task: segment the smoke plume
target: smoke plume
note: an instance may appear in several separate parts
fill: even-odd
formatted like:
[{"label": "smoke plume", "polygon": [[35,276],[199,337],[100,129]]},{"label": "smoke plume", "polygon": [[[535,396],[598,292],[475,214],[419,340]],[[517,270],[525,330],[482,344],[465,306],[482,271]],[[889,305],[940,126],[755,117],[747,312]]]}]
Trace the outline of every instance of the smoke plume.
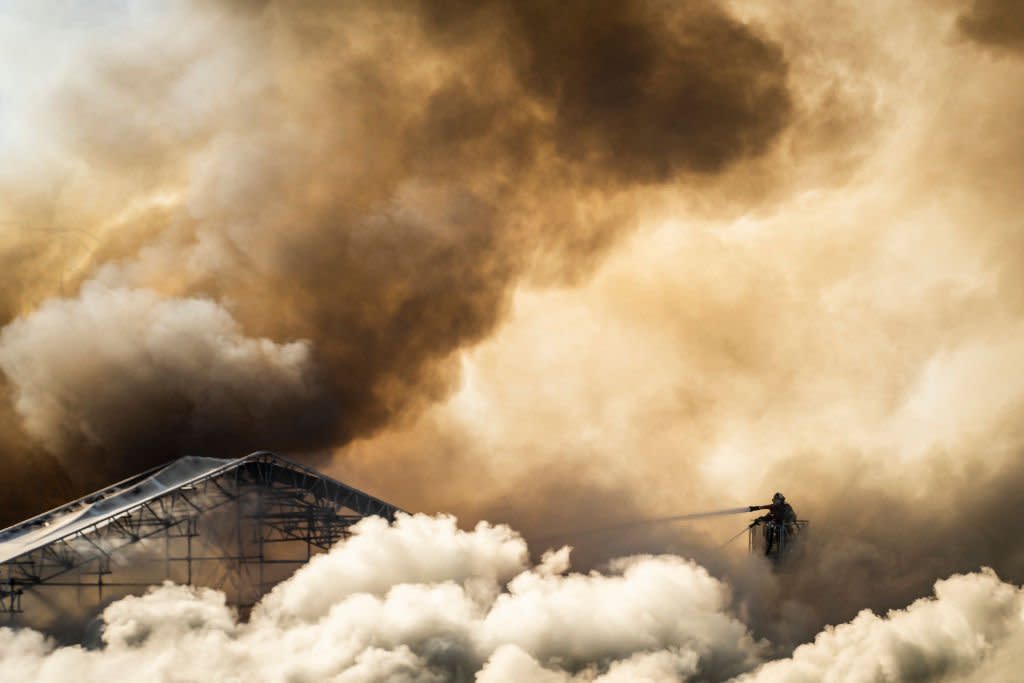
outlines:
[{"label": "smoke plume", "polygon": [[[1019,516],[1024,480],[1022,350],[1019,176],[1024,168],[1024,141],[1015,122],[1024,114],[1024,62],[962,38],[957,20],[970,3],[836,3],[825,6],[743,4],[744,16],[785,45],[795,115],[776,152],[701,189],[684,188],[608,254],[586,281],[572,288],[519,287],[506,323],[485,341],[462,353],[463,380],[457,393],[405,424],[338,450],[334,472],[414,509],[449,510],[463,517],[509,521],[537,546],[556,533],[767,501],[780,490],[810,524],[809,553],[781,575],[746,555],[743,541],[718,549],[746,523],[738,519],[638,528],[556,539],[577,545],[579,566],[590,568],[615,555],[667,551],[696,559],[732,584],[755,632],[782,646],[803,643],[827,625],[851,621],[864,607],[883,613],[928,594],[935,580],[989,566],[1014,585],[1024,582]],[[758,183],[761,166],[776,172],[779,184],[752,210],[728,213]]]},{"label": "smoke plume", "polygon": [[318,399],[308,342],[275,343],[269,340],[244,337],[232,316],[211,301],[195,299],[164,299],[149,290],[105,290],[88,283],[78,298],[47,301],[29,317],[10,323],[0,335],[0,366],[19,391],[14,407],[24,419],[25,430],[54,453],[73,453],[83,445],[87,452],[101,451],[123,459],[117,468],[126,469],[150,457],[149,450],[246,447],[277,439],[294,430],[302,434],[316,429],[296,407],[314,405]]},{"label": "smoke plume", "polygon": [[91,648],[57,646],[35,631],[0,629],[0,681],[102,681],[127,676],[160,682],[185,680],[318,681],[543,681],[552,683],[722,681],[765,683],[776,681],[1010,681],[1024,629],[1024,593],[987,570],[937,582],[933,595],[881,617],[866,611],[850,622],[822,632],[787,659],[768,661],[766,643],[755,640],[735,610],[729,588],[692,562],[670,555],[625,557],[615,560],[602,572],[571,572],[567,548],[548,554],[537,564],[529,562],[525,541],[508,527],[481,523],[471,531],[459,531],[451,517],[401,516],[393,527],[374,517],[358,523],[354,537],[315,559],[268,595],[243,624],[217,591],[164,584],[142,597],[124,598],[104,610],[101,641]]},{"label": "smoke plume", "polygon": [[[0,343],[13,404],[28,433],[79,477],[91,470],[108,479],[186,452],[240,453],[257,444],[294,452],[321,450],[370,434],[447,393],[458,375],[453,353],[486,337],[505,314],[512,288],[525,277],[565,282],[579,277],[641,214],[635,190],[685,175],[712,176],[765,152],[786,126],[790,112],[786,65],[779,46],[716,4],[571,3],[427,2],[417,5],[266,2],[200,5],[174,11],[144,10],[125,45],[83,43],[66,72],[29,112],[54,128],[32,181],[4,176],[9,271],[16,278],[0,305],[9,329]],[[21,154],[43,145],[26,134]]]},{"label": "smoke plume", "polygon": [[[812,525],[805,559],[782,574],[726,541],[746,522],[726,517],[672,526],[622,528],[575,538],[577,567],[588,572],[615,557],[670,554],[695,560],[731,587],[734,618],[775,657],[811,640],[827,625],[851,622],[842,640],[870,631],[884,652],[903,652],[887,638],[919,617],[858,618],[860,610],[983,610],[969,628],[994,643],[977,671],[1011,665],[1014,635],[984,598],[955,598],[974,584],[1012,593],[980,569],[987,565],[1009,585],[1024,583],[1019,515],[1024,487],[1024,321],[1020,179],[1024,173],[1024,60],[1020,60],[1016,3],[979,0],[551,3],[489,1],[472,3],[199,3],[174,9],[142,3],[135,13],[32,6],[1,17],[4,98],[1,103],[0,285],[1,449],[5,466],[3,512],[11,522],[75,491],[183,453],[235,455],[254,445],[318,460],[330,473],[408,509],[511,522],[541,555],[551,534],[765,502],[779,489]],[[639,676],[641,671],[703,671],[704,654],[667,639],[629,652],[587,650],[567,668],[522,643],[497,641],[480,662],[533,676]],[[940,655],[924,646],[881,676],[975,676],[971,647]],[[801,669],[840,679],[812,655],[753,674]],[[939,597],[914,603],[954,574]],[[415,671],[419,649],[400,653]]]}]

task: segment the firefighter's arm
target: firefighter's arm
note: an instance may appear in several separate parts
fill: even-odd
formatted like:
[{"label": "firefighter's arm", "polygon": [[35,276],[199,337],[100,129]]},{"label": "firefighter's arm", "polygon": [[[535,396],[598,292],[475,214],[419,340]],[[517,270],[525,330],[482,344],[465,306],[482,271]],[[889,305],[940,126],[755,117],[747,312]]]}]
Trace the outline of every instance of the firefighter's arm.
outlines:
[{"label": "firefighter's arm", "polygon": [[749,507],[749,511],[753,511],[766,509],[770,509],[771,505],[750,505]]}]

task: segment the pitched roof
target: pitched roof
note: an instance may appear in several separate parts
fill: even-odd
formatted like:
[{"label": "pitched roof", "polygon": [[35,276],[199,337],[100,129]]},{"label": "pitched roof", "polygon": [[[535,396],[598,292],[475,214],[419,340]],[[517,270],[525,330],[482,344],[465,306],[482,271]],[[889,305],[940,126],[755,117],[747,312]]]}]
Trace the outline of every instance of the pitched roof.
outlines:
[{"label": "pitched roof", "polygon": [[264,476],[272,476],[277,480],[286,479],[290,484],[300,488],[316,488],[320,494],[362,515],[373,514],[393,519],[398,508],[286,458],[267,451],[261,451],[236,459],[224,459],[194,456],[187,456],[134,476],[0,531],[0,563],[5,563],[52,543],[77,534],[86,534],[99,529],[110,522],[176,490],[184,489],[202,481],[245,468],[261,467]]}]

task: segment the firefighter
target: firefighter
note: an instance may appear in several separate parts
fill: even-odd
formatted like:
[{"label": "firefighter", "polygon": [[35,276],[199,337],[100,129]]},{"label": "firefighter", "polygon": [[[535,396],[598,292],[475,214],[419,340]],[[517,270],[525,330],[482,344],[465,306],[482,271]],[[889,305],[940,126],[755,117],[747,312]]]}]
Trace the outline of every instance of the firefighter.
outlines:
[{"label": "firefighter", "polygon": [[766,523],[765,535],[766,539],[765,550],[765,555],[770,555],[773,547],[777,547],[780,552],[782,548],[780,536],[783,531],[789,536],[794,532],[797,519],[794,509],[786,500],[784,495],[780,492],[775,492],[771,505],[750,506],[750,511],[761,510],[768,510],[767,514],[754,520],[750,526]]}]

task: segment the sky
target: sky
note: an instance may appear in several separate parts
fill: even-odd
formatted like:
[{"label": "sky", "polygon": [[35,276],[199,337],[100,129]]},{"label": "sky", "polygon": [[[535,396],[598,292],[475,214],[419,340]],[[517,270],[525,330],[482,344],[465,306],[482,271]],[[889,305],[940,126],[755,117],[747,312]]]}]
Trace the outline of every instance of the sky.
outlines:
[{"label": "sky", "polygon": [[[188,3],[0,2],[0,411],[0,517],[10,524],[94,488],[186,453],[228,458],[263,448],[285,453],[410,511],[455,514],[465,530],[484,519],[518,529],[538,561],[550,538],[573,545],[573,567],[606,572],[612,558],[664,553],[698,564],[729,589],[735,615],[764,648],[730,676],[771,655],[788,657],[830,624],[869,629],[859,611],[913,610],[919,599],[943,601],[935,582],[1015,586],[1024,581],[1018,509],[1024,500],[1024,241],[1019,188],[1024,166],[1024,10],[1011,0],[596,2],[208,2]],[[641,518],[766,502],[779,489],[811,524],[813,545],[801,566],[781,577],[725,541],[744,526],[743,517],[576,536],[572,531]]]}]

